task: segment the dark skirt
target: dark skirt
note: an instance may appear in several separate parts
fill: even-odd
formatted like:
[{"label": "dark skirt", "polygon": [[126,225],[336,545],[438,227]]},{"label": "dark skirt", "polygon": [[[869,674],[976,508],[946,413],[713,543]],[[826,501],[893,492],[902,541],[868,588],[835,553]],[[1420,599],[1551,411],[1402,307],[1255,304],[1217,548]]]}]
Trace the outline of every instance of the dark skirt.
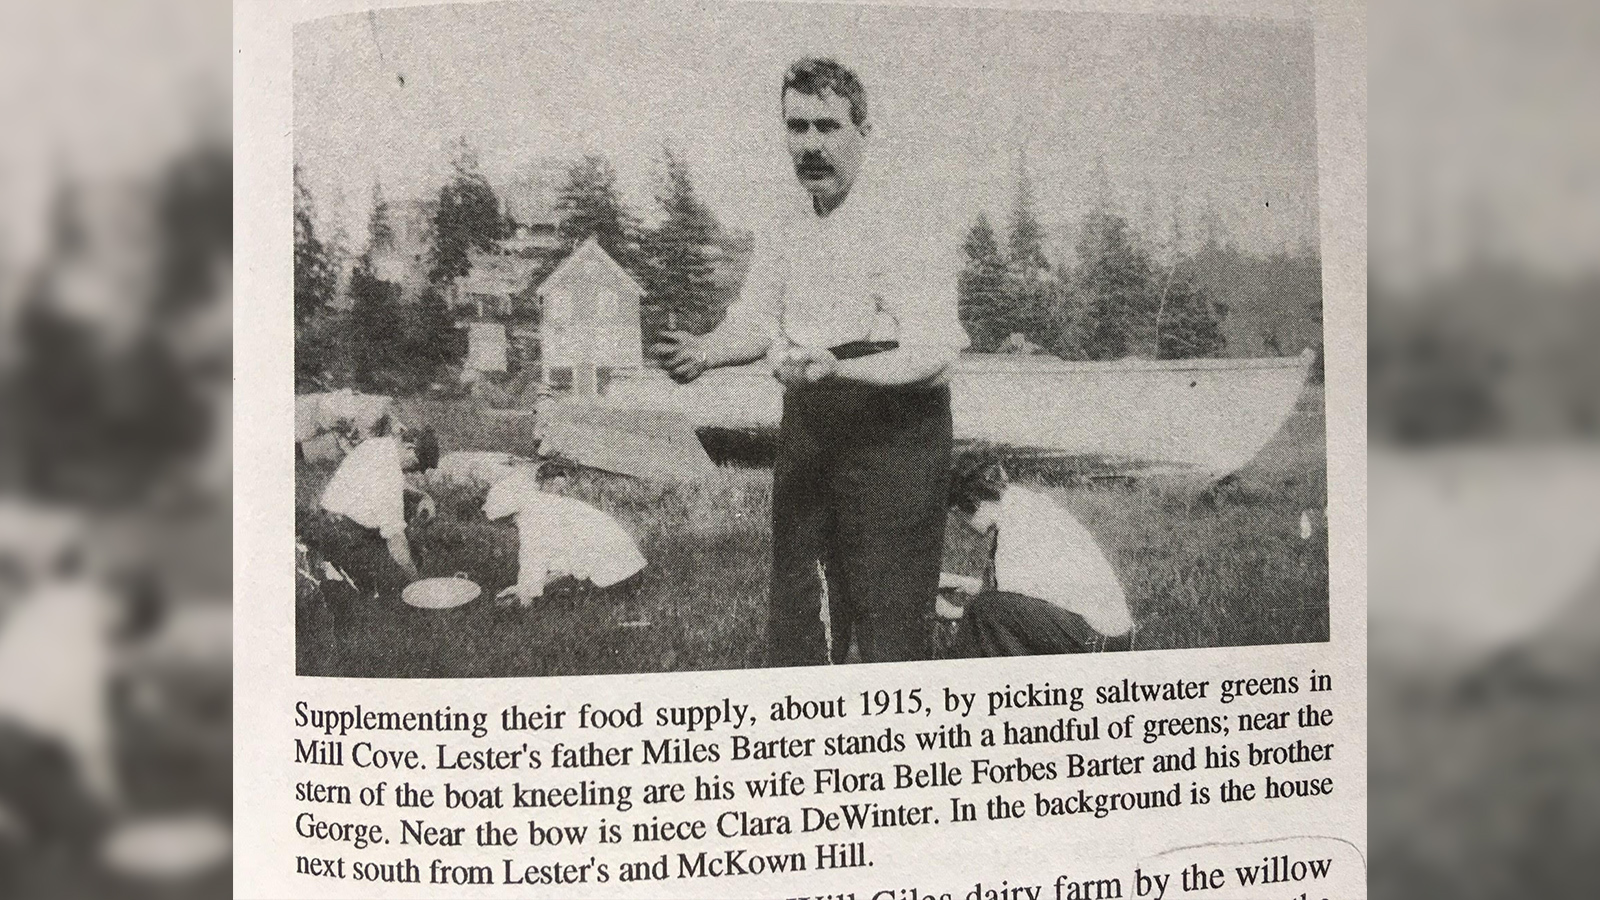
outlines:
[{"label": "dark skirt", "polygon": [[0,804],[9,809],[27,831],[26,840],[34,850],[60,845],[90,848],[105,826],[106,820],[97,804],[83,789],[77,767],[65,747],[10,722],[0,721]]},{"label": "dark skirt", "polygon": [[366,528],[343,516],[323,514],[317,521],[316,534],[303,535],[303,539],[309,547],[353,579],[357,590],[363,596],[397,597],[411,579],[390,554],[388,544],[375,529]]},{"label": "dark skirt", "polygon": [[[319,513],[302,522],[298,539],[309,548],[304,560],[297,560],[296,623],[297,674],[308,674],[319,667],[317,660],[339,672],[359,605],[381,597],[396,602],[410,578],[389,553],[388,545],[375,530],[366,528],[342,516]],[[325,560],[339,571],[341,578],[328,578],[322,565]]]},{"label": "dark skirt", "polygon": [[1129,650],[1132,634],[1109,638],[1097,632],[1079,615],[1039,599],[1005,591],[985,591],[967,600],[962,628],[962,656],[978,657],[1041,655]]}]

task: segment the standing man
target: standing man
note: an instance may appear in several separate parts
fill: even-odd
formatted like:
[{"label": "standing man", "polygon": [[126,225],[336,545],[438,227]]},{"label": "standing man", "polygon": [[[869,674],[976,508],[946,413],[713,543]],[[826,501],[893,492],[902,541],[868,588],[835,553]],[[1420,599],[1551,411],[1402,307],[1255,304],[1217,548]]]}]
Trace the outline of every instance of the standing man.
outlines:
[{"label": "standing man", "polygon": [[940,255],[944,234],[922,225],[916,198],[895,192],[863,171],[871,132],[864,87],[853,72],[831,59],[806,58],[788,68],[779,95],[788,148],[803,194],[760,237],[742,295],[713,332],[703,337],[671,331],[651,350],[676,381],[690,382],[711,368],[768,360],[785,391],[773,487],[773,561],[768,628],[770,665],[814,665],[828,661],[828,640],[821,620],[819,570],[825,572],[833,661],[843,661],[853,638],[865,662],[926,658],[926,619],[937,596],[952,441],[949,372],[968,339],[958,320],[953,261]]}]

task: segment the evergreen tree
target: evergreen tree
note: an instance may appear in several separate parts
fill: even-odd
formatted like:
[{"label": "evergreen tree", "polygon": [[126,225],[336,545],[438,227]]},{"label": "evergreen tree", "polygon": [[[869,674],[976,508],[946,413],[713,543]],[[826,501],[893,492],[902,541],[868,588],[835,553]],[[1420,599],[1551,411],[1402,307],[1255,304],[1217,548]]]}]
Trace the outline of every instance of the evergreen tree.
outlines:
[{"label": "evergreen tree", "polygon": [[453,176],[441,189],[433,224],[433,245],[430,252],[429,281],[436,285],[447,284],[470,271],[469,249],[488,251],[494,249],[494,241],[510,236],[510,223],[500,212],[498,199],[479,167],[475,154],[463,144],[453,163]]},{"label": "evergreen tree", "polygon": [[1116,189],[1112,181],[1103,153],[1098,153],[1090,177],[1089,191],[1093,209],[1111,215],[1121,215],[1121,210]]},{"label": "evergreen tree", "polygon": [[1225,246],[1231,246],[1232,242],[1227,237],[1227,230],[1220,214],[1213,203],[1208,203],[1206,208],[1201,215],[1199,224],[1201,233],[1201,242],[1203,250],[1218,251]]},{"label": "evergreen tree", "polygon": [[1034,279],[1048,272],[1049,264],[1044,251],[1044,231],[1035,215],[1031,181],[1023,163],[1019,167],[1017,190],[1010,223],[1007,261],[1009,269],[1014,276],[1026,281]]},{"label": "evergreen tree", "polygon": [[1077,245],[1078,268],[1074,280],[1076,290],[1082,295],[1076,325],[1084,355],[1092,359],[1114,359],[1154,350],[1154,324],[1159,298],[1152,288],[1151,265],[1147,253],[1136,243],[1124,218],[1099,208],[1085,217]]},{"label": "evergreen tree", "polygon": [[962,245],[967,259],[958,281],[958,298],[960,318],[969,335],[974,352],[992,352],[1008,334],[1009,324],[1007,320],[1008,289],[1006,267],[996,235],[986,216],[981,212]]},{"label": "evergreen tree", "polygon": [[368,252],[373,253],[393,247],[395,233],[391,219],[392,209],[382,192],[381,184],[374,182],[372,196],[372,208],[369,216],[368,229]]},{"label": "evergreen tree", "polygon": [[1184,256],[1183,204],[1181,193],[1174,194],[1167,250],[1169,262],[1161,282],[1155,323],[1156,357],[1163,359],[1203,358],[1222,355],[1227,343],[1221,324],[1226,312],[1226,303],[1215,302],[1197,280],[1191,258]]},{"label": "evergreen tree", "polygon": [[1226,310],[1226,305],[1213,302],[1181,264],[1170,279],[1160,313],[1157,334],[1157,357],[1163,359],[1185,359],[1221,356],[1227,345],[1221,326]]},{"label": "evergreen tree", "polygon": [[687,163],[668,146],[663,148],[663,173],[656,199],[663,213],[663,221],[645,240],[645,283],[644,337],[647,346],[671,318],[679,328],[701,333],[714,325],[717,316],[713,262],[710,249],[716,245],[720,228],[715,217],[696,195]]},{"label": "evergreen tree", "polygon": [[455,319],[441,290],[436,286],[431,285],[423,291],[416,304],[409,309],[405,325],[406,352],[393,362],[399,365],[401,378],[410,391],[420,391],[442,378],[444,371],[464,360],[466,349],[462,331],[456,327]]},{"label": "evergreen tree", "polygon": [[1059,311],[1055,308],[1061,294],[1051,275],[1049,263],[1044,250],[1045,232],[1035,213],[1032,183],[1026,168],[1026,159],[1019,161],[1016,193],[1010,219],[1005,262],[1003,297],[998,315],[991,317],[990,324],[997,344],[1005,342],[1011,334],[1020,334],[1035,344],[1052,347],[1057,343]]},{"label": "evergreen tree", "polygon": [[312,217],[313,213],[310,194],[300,179],[300,170],[297,165],[294,169],[294,291],[293,304],[295,325],[299,328],[307,324],[329,305],[335,293],[336,275],[330,259],[329,249],[316,235]]},{"label": "evergreen tree", "polygon": [[1012,307],[1007,334],[1018,333],[1031,342],[1059,354],[1062,347],[1062,331],[1065,323],[1066,287],[1057,279],[1046,275],[1025,280],[1012,277],[1010,295]]},{"label": "evergreen tree", "polygon": [[404,386],[397,372],[401,367],[400,362],[410,349],[400,310],[400,286],[380,279],[372,272],[369,261],[363,256],[352,273],[349,290],[352,301],[344,333],[352,379],[361,389],[388,393]]},{"label": "evergreen tree", "polygon": [[337,291],[337,276],[329,248],[317,237],[313,223],[311,198],[300,178],[300,171],[297,165],[294,171],[294,257],[293,310],[295,333],[295,382],[298,389],[309,389],[325,376],[330,366],[330,355],[334,348],[327,333],[332,301]]},{"label": "evergreen tree", "polygon": [[609,163],[603,156],[589,155],[573,164],[568,171],[567,181],[559,193],[556,207],[559,214],[558,235],[571,248],[593,235],[606,252],[631,273],[639,274],[640,270],[636,224],[624,207],[617,184],[617,175]]},{"label": "evergreen tree", "polygon": [[[232,153],[227,145],[207,143],[179,156],[162,172],[155,204],[160,236],[158,306],[162,314],[217,302],[217,259],[231,258],[233,241],[232,224]],[[296,182],[296,199],[299,206],[300,185]],[[296,217],[297,237],[301,223]]]}]

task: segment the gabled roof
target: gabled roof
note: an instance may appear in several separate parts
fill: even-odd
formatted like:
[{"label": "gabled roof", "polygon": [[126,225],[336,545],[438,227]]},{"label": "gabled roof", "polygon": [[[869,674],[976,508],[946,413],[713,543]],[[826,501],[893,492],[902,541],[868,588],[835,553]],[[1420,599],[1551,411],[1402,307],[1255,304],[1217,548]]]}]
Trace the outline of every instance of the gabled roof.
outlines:
[{"label": "gabled roof", "polygon": [[595,237],[591,235],[569,254],[537,288],[537,293],[542,296],[552,289],[567,287],[570,281],[586,271],[596,272],[619,287],[629,289],[642,295],[645,290],[599,244]]}]

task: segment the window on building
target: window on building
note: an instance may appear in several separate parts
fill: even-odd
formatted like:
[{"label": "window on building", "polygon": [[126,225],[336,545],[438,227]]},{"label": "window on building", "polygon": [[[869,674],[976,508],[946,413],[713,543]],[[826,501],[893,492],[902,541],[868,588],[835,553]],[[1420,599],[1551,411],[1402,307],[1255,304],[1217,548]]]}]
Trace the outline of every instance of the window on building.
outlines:
[{"label": "window on building", "polygon": [[548,380],[551,387],[558,390],[570,390],[573,385],[573,368],[569,366],[549,367],[548,374]]}]

